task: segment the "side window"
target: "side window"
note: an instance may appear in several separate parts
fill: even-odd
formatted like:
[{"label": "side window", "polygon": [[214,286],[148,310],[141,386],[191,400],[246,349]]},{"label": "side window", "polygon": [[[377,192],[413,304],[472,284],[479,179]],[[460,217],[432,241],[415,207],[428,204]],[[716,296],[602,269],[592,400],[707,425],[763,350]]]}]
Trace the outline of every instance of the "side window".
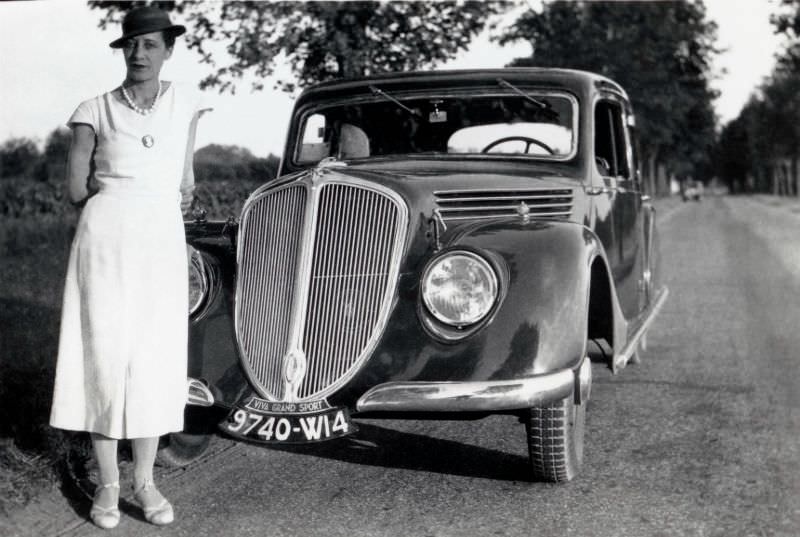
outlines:
[{"label": "side window", "polygon": [[315,163],[330,155],[330,143],[328,139],[328,132],[325,115],[320,114],[315,114],[307,118],[303,129],[303,133],[301,143],[296,157],[299,164],[308,164]]},{"label": "side window", "polygon": [[609,176],[631,178],[630,166],[625,124],[623,120],[623,111],[620,105],[612,101],[602,100],[597,103],[595,110],[595,131],[594,135],[595,147],[595,164],[599,172],[605,176]]},{"label": "side window", "polygon": [[631,175],[633,180],[638,184],[641,180],[640,168],[641,164],[639,160],[640,151],[639,140],[636,127],[635,117],[629,109],[626,115],[626,121],[629,145],[630,145],[630,167],[632,171]]}]

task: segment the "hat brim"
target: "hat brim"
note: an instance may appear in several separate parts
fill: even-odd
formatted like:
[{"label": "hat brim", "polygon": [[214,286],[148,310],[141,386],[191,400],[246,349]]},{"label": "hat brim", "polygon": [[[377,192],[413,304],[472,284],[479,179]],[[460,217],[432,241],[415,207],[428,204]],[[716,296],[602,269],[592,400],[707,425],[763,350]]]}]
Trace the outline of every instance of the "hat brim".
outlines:
[{"label": "hat brim", "polygon": [[168,25],[163,27],[145,28],[130,32],[113,41],[108,45],[112,48],[123,48],[124,42],[130,38],[145,34],[157,32],[164,32],[170,34],[175,37],[182,35],[186,32],[186,27],[182,25]]}]

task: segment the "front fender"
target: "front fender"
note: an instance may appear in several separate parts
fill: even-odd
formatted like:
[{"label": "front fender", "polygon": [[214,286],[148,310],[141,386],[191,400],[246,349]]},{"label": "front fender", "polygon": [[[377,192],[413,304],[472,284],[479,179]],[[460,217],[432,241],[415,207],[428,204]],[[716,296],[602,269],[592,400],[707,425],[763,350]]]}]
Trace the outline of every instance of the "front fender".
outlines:
[{"label": "front fender", "polygon": [[463,247],[490,252],[505,264],[508,274],[504,298],[487,328],[486,352],[507,357],[495,377],[508,378],[540,374],[566,368],[576,368],[586,353],[589,294],[592,262],[604,255],[599,240],[588,228],[571,222],[549,221],[496,221],[467,227],[455,233],[448,243],[450,247]]},{"label": "front fender", "polygon": [[206,263],[213,266],[218,275],[214,280],[217,288],[210,291],[208,301],[199,314],[189,320],[188,361],[188,377],[199,380],[209,388],[216,403],[223,406],[232,406],[241,396],[247,385],[240,365],[233,324],[233,318],[235,251],[233,239],[236,235],[235,224],[220,222],[194,222],[186,224],[186,235],[187,243],[202,253]]}]

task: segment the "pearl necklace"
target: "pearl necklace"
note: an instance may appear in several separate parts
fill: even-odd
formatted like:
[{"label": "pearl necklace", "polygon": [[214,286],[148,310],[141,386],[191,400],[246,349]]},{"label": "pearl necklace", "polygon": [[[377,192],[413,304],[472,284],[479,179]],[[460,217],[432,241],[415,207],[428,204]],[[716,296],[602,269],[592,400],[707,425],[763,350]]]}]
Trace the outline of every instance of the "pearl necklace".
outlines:
[{"label": "pearl necklace", "polygon": [[135,103],[125,88],[124,84],[121,85],[122,94],[126,101],[129,106],[136,112],[142,115],[147,115],[151,113],[155,108],[159,99],[161,91],[161,83],[162,82],[158,81],[158,90],[150,107],[146,108],[146,109],[139,106]]}]

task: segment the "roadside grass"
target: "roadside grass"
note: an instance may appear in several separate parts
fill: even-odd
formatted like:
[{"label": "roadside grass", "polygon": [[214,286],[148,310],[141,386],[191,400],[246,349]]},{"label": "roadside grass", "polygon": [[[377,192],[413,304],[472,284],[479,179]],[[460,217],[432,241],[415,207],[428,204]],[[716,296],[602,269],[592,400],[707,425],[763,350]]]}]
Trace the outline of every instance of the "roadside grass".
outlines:
[{"label": "roadside grass", "polygon": [[[69,489],[73,484],[64,481],[84,479],[90,471],[91,448],[88,435],[54,429],[48,425],[57,352],[61,305],[69,251],[79,213],[67,204],[53,213],[19,203],[30,208],[15,214],[0,214],[0,516],[27,503],[46,488],[55,486]],[[238,217],[245,199],[259,184],[221,181],[216,183],[199,183],[197,196],[209,219],[224,219],[230,216]],[[120,461],[123,466],[131,455],[122,447]]]},{"label": "roadside grass", "polygon": [[86,442],[73,434],[50,428],[48,422],[58,337],[59,315],[68,254],[77,214],[64,213],[59,215],[39,215],[35,218],[3,219],[0,234],[0,364],[0,512],[26,503],[43,487],[57,483],[63,463],[68,457],[87,450]]}]

